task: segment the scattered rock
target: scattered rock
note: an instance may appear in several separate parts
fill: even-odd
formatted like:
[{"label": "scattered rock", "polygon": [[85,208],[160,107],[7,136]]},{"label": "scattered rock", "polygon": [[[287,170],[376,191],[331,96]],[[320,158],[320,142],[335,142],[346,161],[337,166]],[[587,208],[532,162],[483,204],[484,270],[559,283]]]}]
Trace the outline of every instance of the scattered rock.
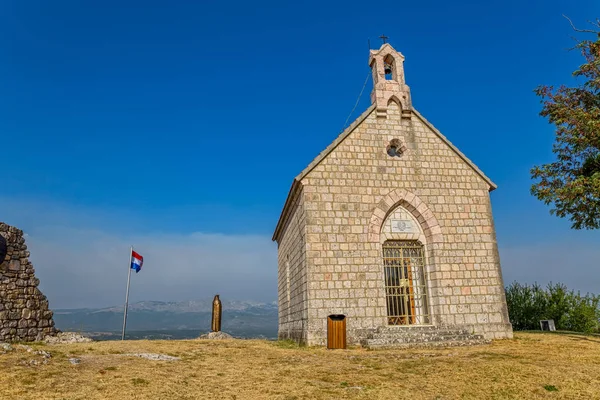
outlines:
[{"label": "scattered rock", "polygon": [[42,350],[37,350],[39,351],[35,351],[34,354],[40,355],[47,359],[51,358],[51,354],[49,352]]},{"label": "scattered rock", "polygon": [[234,338],[230,335],[224,332],[220,331],[221,332],[212,332],[200,336],[199,339],[209,339],[216,340],[230,339]]},{"label": "scattered rock", "polygon": [[61,332],[54,336],[46,336],[44,341],[49,344],[62,344],[81,343],[85,343],[92,342],[93,340],[80,334],[73,332]]},{"label": "scattered rock", "polygon": [[167,355],[150,353],[130,353],[126,354],[122,354],[122,356],[127,356],[144,358],[146,359],[158,361],[176,361],[180,360],[180,358]]},{"label": "scattered rock", "polygon": [[15,346],[16,349],[23,350],[28,352],[32,352],[33,350],[33,348],[31,346],[19,344]]},{"label": "scattered rock", "polygon": [[2,354],[13,350],[13,347],[8,343],[0,343],[0,350],[2,350]]},{"label": "scattered rock", "polygon": [[32,366],[45,365],[49,362],[52,357],[51,353],[47,351],[43,350],[35,350],[35,348],[28,345],[18,344],[12,345],[8,343],[0,343],[0,354],[5,354],[11,351],[19,351],[29,353],[29,357],[32,356],[39,356],[41,357],[33,358],[28,360],[20,359],[19,364],[27,366]]},{"label": "scattered rock", "polygon": [[68,360],[71,364],[76,365],[81,363],[81,360],[77,358],[69,358]]},{"label": "scattered rock", "polygon": [[23,360],[22,364],[27,365],[34,366],[43,365],[47,365],[48,363],[48,359],[45,359],[45,358],[41,360],[33,359],[28,361],[30,362],[24,361]]}]

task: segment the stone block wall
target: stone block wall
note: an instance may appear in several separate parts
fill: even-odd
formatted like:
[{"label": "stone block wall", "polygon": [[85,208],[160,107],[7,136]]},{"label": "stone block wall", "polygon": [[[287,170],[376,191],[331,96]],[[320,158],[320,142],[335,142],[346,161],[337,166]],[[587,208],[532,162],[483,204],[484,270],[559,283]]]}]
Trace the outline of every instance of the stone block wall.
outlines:
[{"label": "stone block wall", "polygon": [[16,228],[0,222],[0,234],[5,240],[7,244],[7,253],[5,258],[0,261],[0,342],[17,341],[34,341],[43,339],[46,335],[55,335],[57,331],[54,327],[53,314],[49,309],[49,304],[47,299],[38,288],[39,281],[35,276],[35,271],[28,259],[29,255],[22,231]]},{"label": "stone block wall", "polygon": [[[440,326],[458,326],[483,335],[487,338],[503,338],[513,336],[507,310],[489,194],[490,184],[458,154],[428,122],[414,111],[410,119],[393,100],[387,107],[387,117],[379,118],[373,111],[302,179],[306,220],[306,239],[308,278],[308,321],[307,334],[309,344],[324,344],[326,336],[326,317],[331,314],[343,314],[347,316],[349,342],[358,342],[362,333],[387,324],[382,253],[382,228],[387,217],[401,205],[419,222],[425,249],[432,324]],[[399,139],[405,150],[400,156],[390,156],[386,150],[393,139]]]},{"label": "stone block wall", "polygon": [[304,205],[304,197],[301,188],[293,194],[293,205],[290,209],[290,215],[286,215],[286,221],[283,227],[284,233],[284,239],[279,243],[278,258],[278,299],[279,321],[279,331],[278,335],[280,339],[291,339],[301,342],[306,342],[307,305],[306,299],[307,293],[306,245],[305,237],[306,223]]}]

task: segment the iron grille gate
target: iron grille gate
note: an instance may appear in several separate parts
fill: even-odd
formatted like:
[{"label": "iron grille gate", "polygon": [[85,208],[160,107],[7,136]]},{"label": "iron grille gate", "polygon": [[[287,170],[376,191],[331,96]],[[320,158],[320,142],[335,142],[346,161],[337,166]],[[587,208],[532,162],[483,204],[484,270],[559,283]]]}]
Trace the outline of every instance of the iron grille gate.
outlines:
[{"label": "iron grille gate", "polygon": [[417,241],[410,241],[388,240],[383,245],[383,256],[388,325],[407,325],[430,324],[430,319],[426,283],[426,275],[424,269],[424,255],[423,246]]}]

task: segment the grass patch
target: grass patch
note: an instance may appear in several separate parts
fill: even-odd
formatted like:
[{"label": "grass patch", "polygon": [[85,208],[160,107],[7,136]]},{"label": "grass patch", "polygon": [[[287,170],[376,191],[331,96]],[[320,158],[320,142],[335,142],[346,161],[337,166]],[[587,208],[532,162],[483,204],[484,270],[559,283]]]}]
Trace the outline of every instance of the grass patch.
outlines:
[{"label": "grass patch", "polygon": [[[153,341],[98,342],[82,344],[61,344],[49,346],[53,357],[47,365],[30,365],[29,361],[40,357],[23,351],[15,351],[0,355],[0,399],[36,400],[41,399],[121,400],[142,399],[194,399],[203,398],[267,400],[272,399],[428,399],[505,399],[590,398],[597,398],[600,391],[600,362],[600,338],[588,335],[582,340],[574,340],[575,336],[517,332],[514,340],[495,341],[491,345],[445,349],[408,349],[367,351],[359,348],[329,352],[326,348],[300,346],[294,341],[229,340],[219,341],[181,341],[175,340]],[[120,356],[125,353],[151,353],[181,355],[183,360],[167,362]],[[75,367],[60,358],[85,351],[80,364]]]},{"label": "grass patch", "polygon": [[511,360],[523,358],[519,356],[512,354],[501,353],[485,352],[481,352],[477,354],[478,356],[489,360],[496,360],[511,359],[513,359]]},{"label": "grass patch", "polygon": [[549,335],[570,335],[583,336],[596,337],[600,337],[600,333],[591,333],[579,332],[563,330],[550,331],[532,330],[528,330],[524,331],[519,332],[528,333],[542,334]]},{"label": "grass patch", "polygon": [[36,383],[36,379],[33,377],[28,377],[21,379],[21,381],[20,381],[22,385],[33,385]]},{"label": "grass patch", "polygon": [[278,340],[274,342],[275,346],[280,348],[287,349],[298,349],[304,347],[295,341],[291,339],[281,339],[283,340]]}]

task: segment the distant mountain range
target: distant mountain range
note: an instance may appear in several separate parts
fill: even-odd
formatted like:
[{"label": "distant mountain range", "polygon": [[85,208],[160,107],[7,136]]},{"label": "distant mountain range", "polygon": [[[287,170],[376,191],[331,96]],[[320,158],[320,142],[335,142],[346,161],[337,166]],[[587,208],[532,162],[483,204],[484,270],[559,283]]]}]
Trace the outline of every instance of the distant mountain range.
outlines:
[{"label": "distant mountain range", "polygon": [[[193,338],[210,331],[212,307],[212,299],[177,302],[145,301],[129,304],[127,327],[128,338],[167,339],[176,339]],[[276,302],[270,303],[263,303],[248,301],[223,301],[222,330],[236,337],[249,338],[264,338],[273,339],[277,337],[278,313]],[[120,339],[123,320],[123,305],[99,309],[54,309],[54,320],[57,328],[63,331],[74,331],[84,333],[99,340]]]}]

